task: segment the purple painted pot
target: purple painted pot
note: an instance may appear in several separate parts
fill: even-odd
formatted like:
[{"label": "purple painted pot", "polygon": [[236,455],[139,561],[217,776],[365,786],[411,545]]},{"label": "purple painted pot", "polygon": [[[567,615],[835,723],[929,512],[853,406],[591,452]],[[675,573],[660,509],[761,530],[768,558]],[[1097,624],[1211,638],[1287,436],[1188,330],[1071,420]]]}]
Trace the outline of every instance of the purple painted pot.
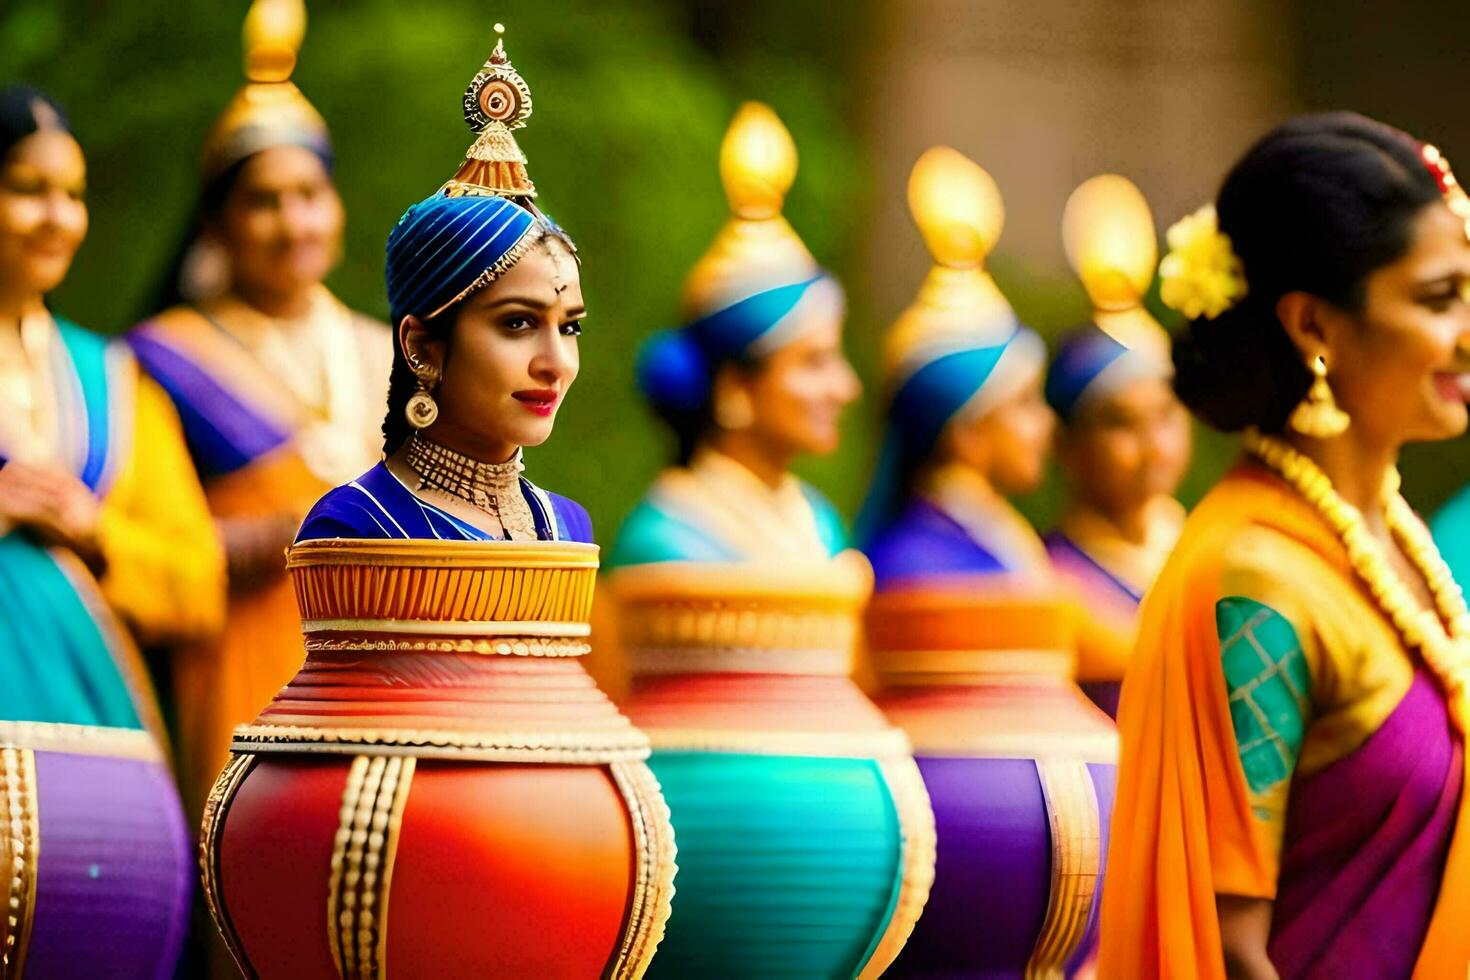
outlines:
[{"label": "purple painted pot", "polygon": [[11,723],[0,743],[1,812],[0,844],[12,860],[8,885],[11,907],[18,910],[16,926],[5,934],[7,975],[55,978],[172,978],[186,932],[194,873],[191,842],[171,774],[152,738],[141,731]]}]

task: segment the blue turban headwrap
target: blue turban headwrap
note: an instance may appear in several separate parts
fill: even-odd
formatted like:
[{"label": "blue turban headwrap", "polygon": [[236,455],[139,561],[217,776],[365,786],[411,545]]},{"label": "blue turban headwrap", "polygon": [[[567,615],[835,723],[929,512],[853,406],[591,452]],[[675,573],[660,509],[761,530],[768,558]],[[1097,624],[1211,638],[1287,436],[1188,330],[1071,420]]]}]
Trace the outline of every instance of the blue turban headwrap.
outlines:
[{"label": "blue turban headwrap", "polygon": [[1064,422],[1072,422],[1081,408],[1138,378],[1167,378],[1170,374],[1170,365],[1150,353],[1128,347],[1095,325],[1089,324],[1068,335],[1061,344],[1048,373],[1045,386],[1045,398]]},{"label": "blue turban headwrap", "polygon": [[764,289],[734,301],[682,327],[653,334],[642,346],[637,357],[636,376],[640,389],[656,407],[683,412],[697,412],[709,403],[714,373],[721,364],[734,360],[765,356],[795,339],[815,311],[840,312],[843,300],[842,288],[827,274],[819,274],[799,281]]},{"label": "blue turban headwrap", "polygon": [[982,415],[994,401],[1008,394],[1007,382],[1039,368],[1045,363],[1045,344],[1035,332],[1018,324],[1008,338],[998,343],[943,343],[928,351],[920,351],[890,399],[881,451],[871,487],[859,516],[857,538],[868,542],[899,510],[909,477],[931,455],[948,423],[967,408]]},{"label": "blue turban headwrap", "polygon": [[391,318],[395,327],[407,315],[429,318],[506,272],[538,237],[530,233],[539,220],[530,210],[504,198],[485,196],[450,197],[439,192],[409,207],[390,234],[387,245],[386,276]]}]

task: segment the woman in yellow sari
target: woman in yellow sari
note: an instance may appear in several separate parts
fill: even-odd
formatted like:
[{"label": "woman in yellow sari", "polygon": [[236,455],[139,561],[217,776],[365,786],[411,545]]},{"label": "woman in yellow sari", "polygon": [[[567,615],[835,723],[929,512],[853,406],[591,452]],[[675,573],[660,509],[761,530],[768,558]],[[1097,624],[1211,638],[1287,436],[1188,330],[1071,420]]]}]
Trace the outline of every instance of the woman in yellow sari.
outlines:
[{"label": "woman in yellow sari", "polygon": [[250,80],[220,118],[205,144],[198,236],[169,278],[183,300],[137,328],[128,339],[140,361],[172,397],[227,551],[230,583],[228,623],[220,643],[175,657],[173,683],[186,800],[195,810],[227,757],[231,730],[256,714],[297,670],[304,656],[295,601],[285,575],[284,552],[309,507],[323,492],[369,468],[381,455],[380,419],[371,407],[386,389],[391,351],[387,327],[348,309],[321,284],[339,252],[344,214],[331,177],[331,147],[325,123],[289,79],[305,20],[300,0],[258,0],[246,22],[247,70]]},{"label": "woman in yellow sari", "polygon": [[196,641],[218,627],[224,605],[223,560],[180,435],[179,421],[162,390],[142,376],[125,346],[85,330],[49,309],[45,296],[63,281],[88,228],[85,160],[59,109],[38,91],[0,89],[0,787],[0,846],[9,885],[0,975],[145,977],[172,976],[188,916],[194,862],[156,705],[136,644]]},{"label": "woman in yellow sari", "polygon": [[1470,809],[1464,789],[1464,733],[1470,721],[1470,613],[1422,523],[1399,495],[1395,462],[1404,443],[1452,438],[1466,430],[1468,368],[1457,348],[1470,334],[1470,203],[1437,150],[1363,116],[1340,113],[1292,119],[1258,141],[1227,177],[1216,204],[1175,225],[1162,268],[1164,300],[1192,319],[1175,346],[1176,390],[1189,408],[1218,430],[1244,432],[1247,454],[1188,518],[1180,543],[1143,606],[1139,642],[1120,699],[1122,754],[1102,921],[1101,974],[1110,977],[1465,977],[1470,958]]}]

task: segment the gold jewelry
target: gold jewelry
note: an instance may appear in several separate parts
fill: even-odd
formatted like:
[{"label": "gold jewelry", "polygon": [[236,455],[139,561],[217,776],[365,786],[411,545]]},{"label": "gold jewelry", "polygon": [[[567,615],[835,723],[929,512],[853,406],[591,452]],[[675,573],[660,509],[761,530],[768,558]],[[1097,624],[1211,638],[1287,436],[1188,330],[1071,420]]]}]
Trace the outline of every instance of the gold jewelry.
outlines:
[{"label": "gold jewelry", "polygon": [[408,401],[405,407],[405,414],[408,422],[415,430],[422,430],[432,425],[438,418],[438,406],[431,393],[432,386],[437,382],[437,373],[431,366],[418,361],[411,361],[410,365],[418,381],[418,390]]},{"label": "gold jewelry", "polygon": [[1305,399],[1293,410],[1288,421],[1290,428],[1303,435],[1316,438],[1331,438],[1341,434],[1349,427],[1350,417],[1338,407],[1327,380],[1327,367],[1323,355],[1318,355],[1309,363],[1314,379]]},{"label": "gold jewelry", "polygon": [[1380,610],[1388,617],[1408,647],[1414,647],[1445,689],[1455,723],[1463,733],[1470,722],[1470,607],[1423,523],[1399,493],[1399,475],[1395,469],[1389,472],[1382,490],[1387,526],[1430,589],[1437,612],[1422,608],[1390,563],[1359,512],[1337,494],[1326,474],[1310,459],[1281,440],[1248,429],[1244,447],[1281,476],[1317,510],[1342,540],[1353,570],[1372,595]]},{"label": "gold jewelry", "polygon": [[754,410],[748,397],[743,394],[730,394],[716,398],[713,407],[713,417],[717,426],[727,431],[740,431],[748,428],[754,423]]},{"label": "gold jewelry", "polygon": [[536,540],[537,532],[534,517],[521,489],[520,474],[524,468],[519,450],[511,461],[495,464],[482,462],[431,441],[416,432],[409,439],[404,461],[419,477],[418,490],[433,489],[464,501],[479,509],[496,517],[509,537],[519,540]]}]

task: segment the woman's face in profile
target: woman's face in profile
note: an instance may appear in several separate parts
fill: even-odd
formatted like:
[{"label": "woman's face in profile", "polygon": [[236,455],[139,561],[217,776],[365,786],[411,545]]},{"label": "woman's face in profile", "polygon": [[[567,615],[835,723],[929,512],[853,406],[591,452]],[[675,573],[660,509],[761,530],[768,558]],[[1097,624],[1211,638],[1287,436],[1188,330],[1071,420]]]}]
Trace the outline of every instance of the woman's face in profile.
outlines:
[{"label": "woman's face in profile", "polygon": [[777,448],[781,455],[828,454],[839,448],[840,424],[843,410],[859,396],[862,387],[842,348],[843,324],[840,314],[826,315],[806,328],[797,337],[750,367],[736,372],[751,407],[751,433]]},{"label": "woman's face in profile", "polygon": [[1191,443],[1189,416],[1166,379],[1154,377],[1139,378],[1083,407],[1073,420],[1060,428],[1057,441],[1058,458],[1075,492],[1108,512],[1139,508],[1155,497],[1173,495],[1188,468]]},{"label": "woman's face in profile", "polygon": [[1366,280],[1363,310],[1346,329],[1334,331],[1328,356],[1329,380],[1338,403],[1357,425],[1385,444],[1450,439],[1466,431],[1470,381],[1470,356],[1462,349],[1470,340],[1470,247],[1465,223],[1440,202],[1425,207],[1414,221],[1410,248],[1400,259],[1371,273]]}]

